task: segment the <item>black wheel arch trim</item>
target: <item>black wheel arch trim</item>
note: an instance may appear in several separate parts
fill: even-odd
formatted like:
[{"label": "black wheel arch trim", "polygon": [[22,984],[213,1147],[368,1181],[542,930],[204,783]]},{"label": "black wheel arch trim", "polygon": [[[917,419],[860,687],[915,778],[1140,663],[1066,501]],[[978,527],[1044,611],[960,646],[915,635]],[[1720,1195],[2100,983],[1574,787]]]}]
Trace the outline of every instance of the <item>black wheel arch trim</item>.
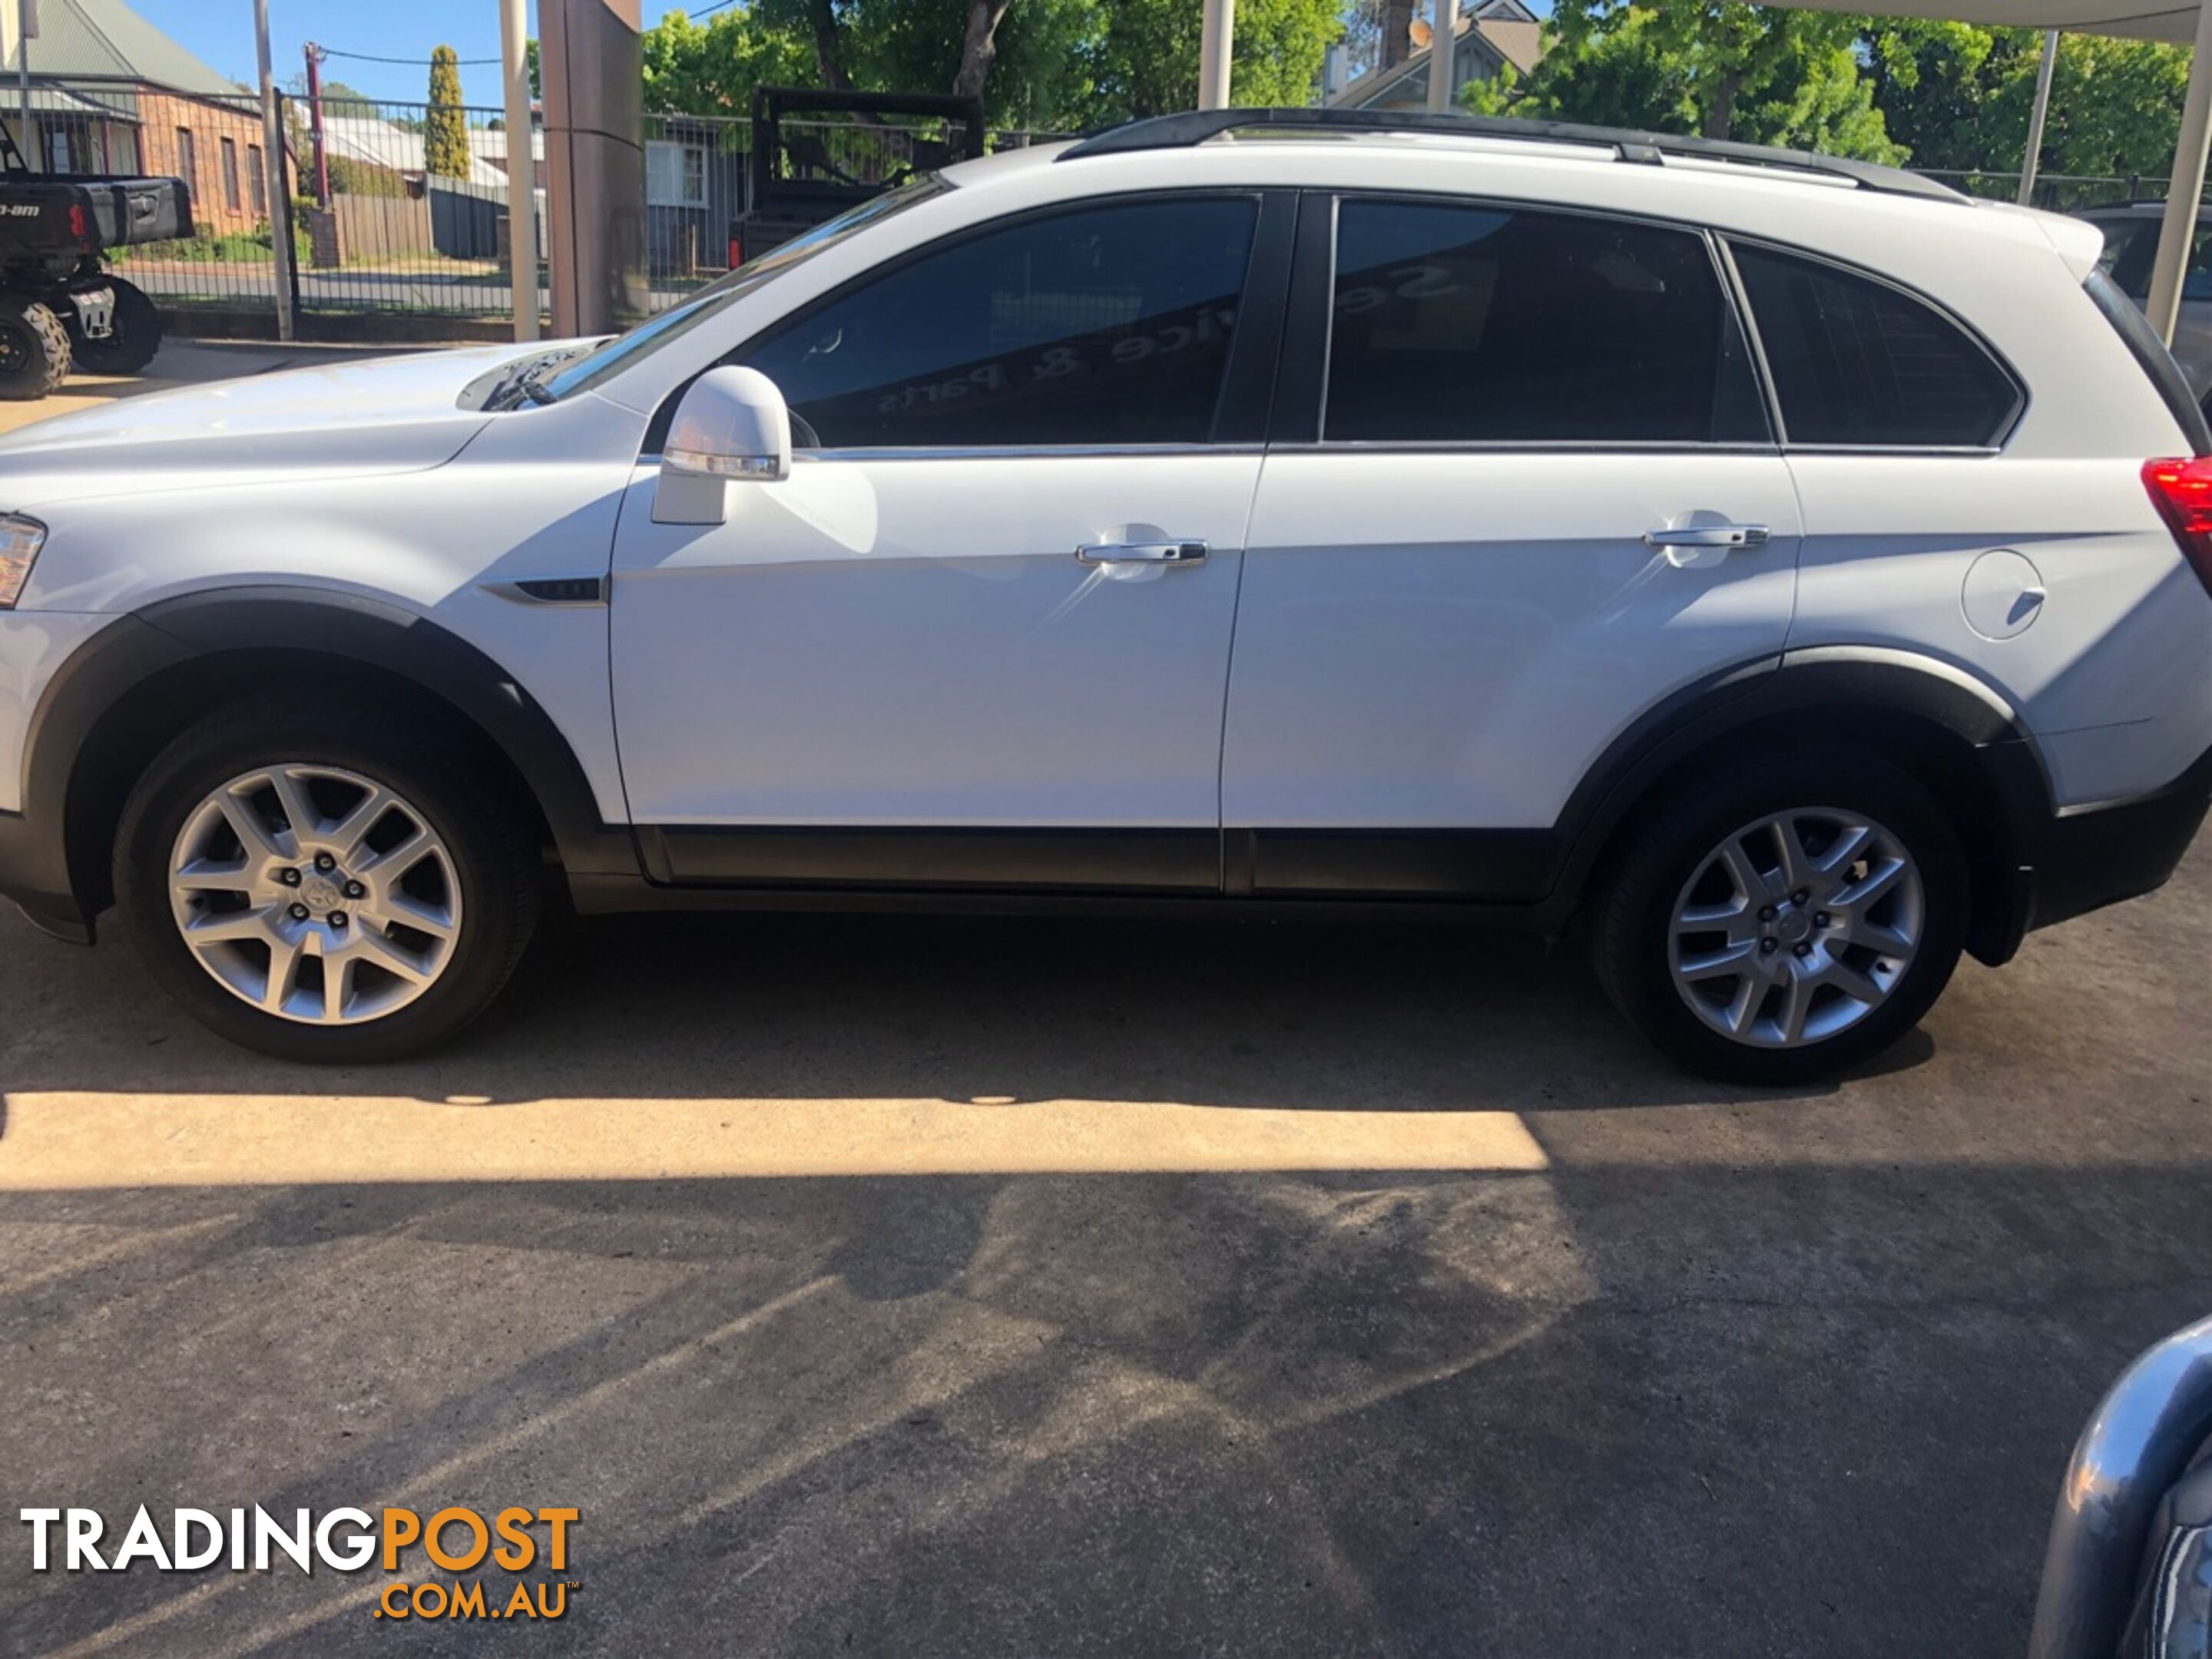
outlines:
[{"label": "black wheel arch trim", "polygon": [[1579,904],[1616,832],[1650,789],[1674,769],[1731,733],[1790,714],[1830,711],[1887,714],[1947,735],[1973,753],[1972,776],[1959,781],[1996,811],[1987,840],[1976,838],[1978,895],[1970,949],[1986,962],[2008,959],[2027,927],[2032,884],[2024,875],[2036,862],[2055,815],[2053,793],[2041,755],[2009,701],[1978,677],[1951,662],[1896,647],[1832,644],[1797,647],[1731,666],[1692,684],[1646,712],[1612,744],[1577,787],[1557,823],[1561,860],[1547,910],[1563,921]]},{"label": "black wheel arch trim", "polygon": [[121,702],[158,674],[230,653],[269,650],[340,658],[395,676],[456,708],[504,753],[537,801],[564,867],[573,876],[636,876],[641,866],[629,829],[604,822],[582,766],[551,717],[516,678],[474,645],[420,614],[367,596],[275,586],[216,589],[175,598],[118,617],[61,665],[33,710],[27,730],[22,785],[23,830],[9,866],[9,896],[50,917],[71,910],[89,922],[99,878],[81,853],[73,859],[69,824],[81,758],[102,722]]}]

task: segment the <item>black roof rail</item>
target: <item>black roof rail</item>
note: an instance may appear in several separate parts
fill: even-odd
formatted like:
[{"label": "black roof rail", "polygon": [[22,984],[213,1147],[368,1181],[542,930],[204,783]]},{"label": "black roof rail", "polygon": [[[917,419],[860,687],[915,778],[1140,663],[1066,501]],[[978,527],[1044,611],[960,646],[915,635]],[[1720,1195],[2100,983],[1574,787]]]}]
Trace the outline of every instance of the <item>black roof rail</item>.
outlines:
[{"label": "black roof rail", "polygon": [[1972,198],[1940,182],[1900,168],[1804,151],[1708,138],[1653,133],[1565,122],[1436,112],[1312,108],[1265,107],[1183,112],[1139,119],[1089,136],[1060,155],[1059,161],[1103,155],[1192,147],[1227,132],[1255,130],[1295,132],[1431,132],[1465,137],[1597,145],[1612,149],[1620,161],[1660,165],[1669,156],[1802,170],[1848,180],[1861,188],[1949,202],[1971,202]]}]

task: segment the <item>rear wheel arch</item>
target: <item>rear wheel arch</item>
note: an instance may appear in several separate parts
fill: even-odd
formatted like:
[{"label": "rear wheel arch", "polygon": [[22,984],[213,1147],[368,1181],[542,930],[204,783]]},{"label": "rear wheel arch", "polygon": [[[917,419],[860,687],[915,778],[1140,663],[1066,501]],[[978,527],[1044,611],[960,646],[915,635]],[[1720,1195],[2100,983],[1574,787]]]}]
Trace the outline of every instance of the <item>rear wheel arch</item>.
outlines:
[{"label": "rear wheel arch", "polygon": [[2053,813],[2049,782],[2036,746],[2001,693],[1960,669],[1919,654],[1882,648],[1814,647],[1752,665],[1700,690],[1642,728],[1632,727],[1625,753],[1607,757],[1578,793],[1583,808],[1572,829],[1561,886],[1577,902],[1606,878],[1633,823],[1704,779],[1722,775],[1749,755],[1842,746],[1864,750],[1906,772],[1937,798],[1966,848],[1972,889],[1968,948],[1978,958],[1996,964],[2010,957],[2024,929],[2027,897],[2018,872],[2033,861],[2039,829]]}]

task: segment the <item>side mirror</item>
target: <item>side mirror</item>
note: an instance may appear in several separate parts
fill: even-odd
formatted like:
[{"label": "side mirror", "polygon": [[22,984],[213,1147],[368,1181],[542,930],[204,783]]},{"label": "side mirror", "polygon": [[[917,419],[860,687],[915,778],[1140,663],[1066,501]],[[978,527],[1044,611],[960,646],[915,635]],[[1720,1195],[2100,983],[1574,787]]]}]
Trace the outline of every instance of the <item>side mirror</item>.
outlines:
[{"label": "side mirror", "polygon": [[780,391],[766,375],[749,368],[726,366],[709,370],[690,386],[679,404],[662,451],[661,473],[655,493],[653,519],[663,524],[717,525],[727,521],[727,485],[733,481],[774,482],[788,477],[792,456],[790,415]]}]

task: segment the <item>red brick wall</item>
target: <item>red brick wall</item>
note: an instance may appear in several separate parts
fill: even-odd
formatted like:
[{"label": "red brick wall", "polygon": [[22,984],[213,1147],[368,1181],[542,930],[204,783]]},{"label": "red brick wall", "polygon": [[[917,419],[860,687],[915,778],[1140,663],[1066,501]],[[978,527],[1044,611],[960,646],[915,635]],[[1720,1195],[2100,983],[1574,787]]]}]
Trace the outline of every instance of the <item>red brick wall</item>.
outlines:
[{"label": "red brick wall", "polygon": [[[270,216],[255,183],[262,170],[263,128],[258,113],[142,87],[138,98],[142,172],[150,175],[183,177],[191,188],[195,223],[202,233],[218,234],[251,230]],[[231,206],[226,189],[224,139],[233,145],[237,179],[237,206]],[[187,172],[179,130],[192,134],[193,167]]]}]

